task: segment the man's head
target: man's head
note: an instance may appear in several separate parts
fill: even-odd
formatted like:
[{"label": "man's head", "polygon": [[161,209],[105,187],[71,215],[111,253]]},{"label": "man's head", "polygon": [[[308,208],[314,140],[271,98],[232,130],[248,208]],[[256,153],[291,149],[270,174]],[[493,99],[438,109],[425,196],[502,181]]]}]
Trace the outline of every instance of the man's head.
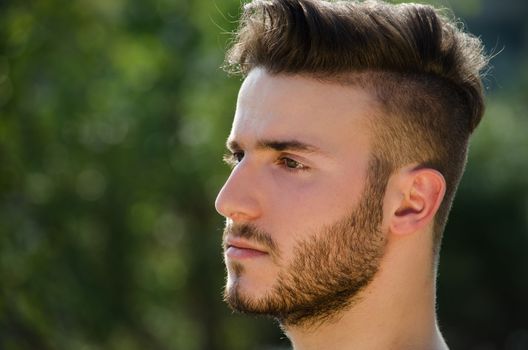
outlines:
[{"label": "man's head", "polygon": [[[264,256],[227,257],[229,276],[226,296],[231,304],[243,310],[266,313],[288,320],[288,316],[343,297],[341,303],[327,303],[320,316],[349,305],[355,294],[373,279],[383,253],[390,224],[384,226],[384,191],[392,175],[400,169],[425,170],[418,183],[426,187],[423,193],[430,193],[431,245],[437,251],[450,207],[465,164],[468,138],[483,116],[483,100],[480,73],[486,64],[480,41],[464,33],[431,7],[420,5],[389,5],[378,2],[330,2],[303,0],[253,1],[246,6],[237,38],[227,57],[227,67],[246,76],[239,98],[229,143],[236,162],[233,172],[218,198],[217,209],[229,219],[225,245],[243,246],[256,241],[255,250]],[[259,244],[258,236],[274,245]],[[237,252],[256,252],[239,248]],[[291,167],[296,173],[285,174]]]}]

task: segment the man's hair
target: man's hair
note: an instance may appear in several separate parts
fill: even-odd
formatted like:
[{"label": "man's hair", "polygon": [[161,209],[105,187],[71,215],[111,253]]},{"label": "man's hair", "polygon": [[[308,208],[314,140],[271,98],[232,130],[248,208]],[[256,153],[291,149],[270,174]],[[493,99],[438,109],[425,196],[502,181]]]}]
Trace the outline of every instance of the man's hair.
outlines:
[{"label": "man's hair", "polygon": [[469,136],[481,120],[484,108],[481,74],[488,62],[480,40],[464,32],[460,24],[431,6],[416,4],[392,5],[377,1],[346,1],[332,2],[312,0],[255,0],[245,6],[234,44],[227,53],[225,66],[227,71],[247,75],[253,68],[262,67],[270,74],[297,74],[325,81],[356,85],[367,90],[376,98],[380,113],[369,120],[373,137],[373,156],[382,170],[377,179],[386,182],[393,171],[405,165],[416,163],[421,167],[434,168],[444,175],[447,186],[446,194],[435,219],[435,250],[439,245],[453,198],[465,166]]}]

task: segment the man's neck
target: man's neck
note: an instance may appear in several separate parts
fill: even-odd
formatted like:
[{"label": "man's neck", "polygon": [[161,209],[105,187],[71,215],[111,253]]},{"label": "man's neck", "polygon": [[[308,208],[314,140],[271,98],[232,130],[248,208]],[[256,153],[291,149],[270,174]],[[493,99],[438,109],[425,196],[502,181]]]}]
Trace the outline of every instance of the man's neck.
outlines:
[{"label": "man's neck", "polygon": [[286,334],[290,339],[295,350],[336,350],[345,349],[364,350],[388,349],[399,350],[446,350],[447,347],[438,329],[435,313],[435,273],[432,267],[432,252],[424,252],[423,243],[410,241],[403,237],[401,242],[395,241],[389,244],[379,272],[369,286],[362,291],[351,308],[340,313],[335,320],[310,328],[284,326]]}]

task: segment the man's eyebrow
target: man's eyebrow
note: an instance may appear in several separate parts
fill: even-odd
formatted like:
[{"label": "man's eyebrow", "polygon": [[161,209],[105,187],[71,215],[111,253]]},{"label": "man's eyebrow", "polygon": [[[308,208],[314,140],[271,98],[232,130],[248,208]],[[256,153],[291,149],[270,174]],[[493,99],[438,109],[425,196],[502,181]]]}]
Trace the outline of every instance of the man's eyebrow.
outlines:
[{"label": "man's eyebrow", "polygon": [[257,149],[269,149],[277,151],[296,151],[307,152],[312,153],[320,151],[318,147],[296,140],[261,140],[257,142]]},{"label": "man's eyebrow", "polygon": [[242,149],[238,142],[237,141],[228,139],[226,142],[226,148],[231,151],[238,151]]},{"label": "man's eyebrow", "polygon": [[[319,148],[313,145],[303,142],[296,140],[259,140],[256,144],[256,149],[261,150],[288,151],[297,151],[311,153],[321,152]],[[227,140],[226,147],[230,150],[236,151],[242,149],[241,145],[237,141],[233,140]]]}]

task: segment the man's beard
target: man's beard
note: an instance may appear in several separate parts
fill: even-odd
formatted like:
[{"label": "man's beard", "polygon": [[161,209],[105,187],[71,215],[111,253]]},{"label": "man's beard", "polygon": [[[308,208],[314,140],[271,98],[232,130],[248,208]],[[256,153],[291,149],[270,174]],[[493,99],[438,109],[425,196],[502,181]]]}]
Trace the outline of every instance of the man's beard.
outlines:
[{"label": "man's beard", "polygon": [[[266,315],[277,318],[284,327],[301,326],[305,327],[314,326],[334,319],[340,312],[349,308],[357,301],[359,292],[370,283],[378,270],[386,243],[386,237],[380,230],[382,215],[382,205],[387,176],[380,176],[380,168],[374,169],[379,163],[370,165],[368,178],[359,204],[353,212],[340,220],[324,227],[308,238],[295,244],[293,259],[286,268],[280,271],[269,293],[258,300],[242,293],[238,278],[244,273],[244,266],[236,261],[230,263],[235,282],[225,288],[224,299],[235,311]],[[259,230],[255,226],[244,224],[227,226],[224,232],[224,250],[227,235],[244,238],[254,241],[267,248],[273,260],[280,258],[278,249],[270,234]]]}]

